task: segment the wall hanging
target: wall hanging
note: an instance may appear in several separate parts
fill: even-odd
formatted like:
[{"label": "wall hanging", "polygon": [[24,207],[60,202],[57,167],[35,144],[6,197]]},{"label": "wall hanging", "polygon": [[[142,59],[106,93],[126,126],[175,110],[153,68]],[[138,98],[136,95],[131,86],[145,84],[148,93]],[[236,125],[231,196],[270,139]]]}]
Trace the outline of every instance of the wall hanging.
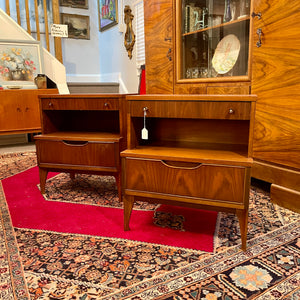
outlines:
[{"label": "wall hanging", "polygon": [[41,47],[40,42],[36,41],[12,41],[0,40],[0,85],[10,88],[18,88],[27,86],[28,88],[35,87],[34,79],[38,73],[43,73],[43,59],[41,53]]},{"label": "wall hanging", "polygon": [[135,42],[135,35],[133,31],[132,25],[132,21],[134,17],[134,16],[132,13],[132,11],[129,5],[126,5],[124,9],[124,21],[126,25],[126,30],[124,38],[124,44],[126,49],[128,53],[128,56],[131,60],[132,56],[132,53]]},{"label": "wall hanging", "polygon": [[68,25],[68,36],[69,38],[82,39],[90,39],[89,17],[89,16],[80,15],[74,14],[69,14],[61,13],[61,23],[67,25]]},{"label": "wall hanging", "polygon": [[88,9],[88,0],[60,0],[60,6],[64,6],[76,8]]},{"label": "wall hanging", "polygon": [[117,24],[118,24],[118,1],[116,0],[98,0],[98,6],[99,26],[99,30],[102,31],[106,30]]}]

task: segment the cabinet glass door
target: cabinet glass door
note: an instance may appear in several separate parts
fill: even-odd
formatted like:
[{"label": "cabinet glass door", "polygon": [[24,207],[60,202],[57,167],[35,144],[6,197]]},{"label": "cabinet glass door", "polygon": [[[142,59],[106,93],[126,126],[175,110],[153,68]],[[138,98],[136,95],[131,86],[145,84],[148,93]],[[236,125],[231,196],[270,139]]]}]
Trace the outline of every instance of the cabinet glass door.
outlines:
[{"label": "cabinet glass door", "polygon": [[250,15],[250,0],[182,0],[177,8],[179,12],[177,10],[177,32],[181,32],[178,40],[178,46],[177,51],[179,51],[177,66],[177,75],[178,79],[204,79],[215,78],[214,80],[223,78],[248,76]]}]

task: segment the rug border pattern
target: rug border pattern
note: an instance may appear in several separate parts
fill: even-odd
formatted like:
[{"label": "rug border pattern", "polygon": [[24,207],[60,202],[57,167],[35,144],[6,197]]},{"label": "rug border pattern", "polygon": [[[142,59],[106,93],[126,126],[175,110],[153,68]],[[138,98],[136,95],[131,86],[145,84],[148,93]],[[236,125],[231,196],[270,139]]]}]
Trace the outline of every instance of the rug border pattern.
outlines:
[{"label": "rug border pattern", "polygon": [[[106,300],[129,299],[129,297],[133,297],[136,299],[158,299],[166,293],[166,289],[170,292],[182,288],[191,284],[191,282],[184,281],[183,277],[188,275],[195,282],[203,280],[212,276],[217,273],[221,272],[229,267],[224,263],[224,259],[230,257],[234,263],[229,266],[232,267],[260,254],[275,248],[287,242],[300,236],[300,220],[258,237],[250,240],[249,239],[247,249],[244,253],[240,248],[240,246],[233,247],[197,262],[193,263],[157,277],[153,279],[145,280],[141,283],[123,289],[115,293],[101,299]],[[212,265],[215,272],[213,275],[210,271],[213,268],[207,268]],[[296,287],[293,286],[289,292]],[[299,277],[300,271],[297,274]]]},{"label": "rug border pattern", "polygon": [[9,272],[10,270],[11,289],[13,293],[13,299],[23,300],[30,299],[28,290],[27,285],[25,280],[24,271],[21,260],[19,250],[16,239],[15,233],[13,227],[9,210],[6,202],[4,193],[1,181],[0,182],[0,208],[1,220],[3,228],[3,232],[4,242],[6,246],[6,251],[5,255],[7,256]]}]

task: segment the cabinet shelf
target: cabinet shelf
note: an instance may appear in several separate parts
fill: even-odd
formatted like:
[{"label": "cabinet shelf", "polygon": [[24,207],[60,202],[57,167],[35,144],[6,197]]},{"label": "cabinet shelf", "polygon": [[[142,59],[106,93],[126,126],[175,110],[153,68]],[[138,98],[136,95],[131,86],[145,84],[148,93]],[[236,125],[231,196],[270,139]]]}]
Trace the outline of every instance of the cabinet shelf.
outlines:
[{"label": "cabinet shelf", "polygon": [[[253,162],[252,158],[247,157],[247,150],[243,146],[239,145],[219,145],[203,144],[203,148],[192,148],[176,146],[172,147],[160,146],[150,145],[152,146],[139,146],[133,149],[128,149],[122,152],[121,156],[131,157],[136,158],[144,158],[164,160],[171,160],[187,162],[209,163],[212,164],[216,163],[221,164],[228,165],[251,166],[252,162]],[[227,148],[232,148],[231,150]]]},{"label": "cabinet shelf", "polygon": [[206,32],[210,30],[217,29],[240,23],[245,21],[250,20],[250,17],[248,16],[246,16],[239,19],[231,21],[214,26],[208,27],[201,29],[193,31],[191,31],[187,33],[183,33],[182,36],[187,36],[203,32]]},{"label": "cabinet shelf", "polygon": [[57,132],[53,132],[45,134],[42,134],[38,137],[41,141],[42,139],[49,140],[55,140],[60,139],[58,140],[75,141],[73,140],[80,141],[103,141],[107,140],[115,142],[120,141],[121,137],[119,133],[106,132],[102,132],[96,131],[98,132],[77,131],[55,131]]}]

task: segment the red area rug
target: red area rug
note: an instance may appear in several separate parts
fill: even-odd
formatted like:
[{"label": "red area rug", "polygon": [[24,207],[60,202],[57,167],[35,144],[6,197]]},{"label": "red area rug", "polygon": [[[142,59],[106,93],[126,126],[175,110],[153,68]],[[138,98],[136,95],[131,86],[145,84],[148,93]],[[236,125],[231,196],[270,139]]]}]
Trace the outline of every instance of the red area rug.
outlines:
[{"label": "red area rug", "polygon": [[123,210],[119,208],[114,208],[91,205],[46,201],[38,188],[39,181],[38,168],[34,167],[11,177],[4,179],[2,183],[14,227],[44,230],[67,233],[74,233],[126,239],[145,242],[212,252],[217,216],[217,212],[171,207],[168,209],[164,206],[160,207],[158,211],[168,211],[171,225],[181,221],[183,226],[176,230],[171,227],[163,228],[157,224],[153,224],[158,221],[153,219],[154,211],[147,211],[133,210],[130,222],[131,230],[126,232],[123,229]]}]

